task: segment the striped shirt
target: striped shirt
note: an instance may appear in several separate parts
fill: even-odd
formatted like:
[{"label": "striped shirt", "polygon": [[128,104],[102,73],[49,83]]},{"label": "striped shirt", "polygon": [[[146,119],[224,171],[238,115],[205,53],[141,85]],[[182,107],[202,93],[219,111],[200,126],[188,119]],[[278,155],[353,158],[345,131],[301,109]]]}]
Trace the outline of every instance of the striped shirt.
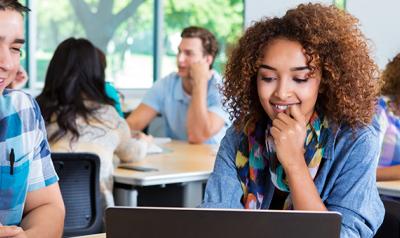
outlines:
[{"label": "striped shirt", "polygon": [[394,114],[391,109],[391,102],[390,98],[384,96],[379,98],[375,116],[374,120],[375,126],[378,126],[380,135],[380,143],[382,143],[379,164],[380,167],[384,167],[396,165],[400,164],[400,117]]},{"label": "striped shirt", "polygon": [[51,160],[49,146],[47,140],[44,122],[37,104],[35,100],[30,96],[21,91],[10,90],[6,89],[0,97],[0,222],[4,225],[18,225],[21,221],[27,193],[55,183],[58,179]]}]

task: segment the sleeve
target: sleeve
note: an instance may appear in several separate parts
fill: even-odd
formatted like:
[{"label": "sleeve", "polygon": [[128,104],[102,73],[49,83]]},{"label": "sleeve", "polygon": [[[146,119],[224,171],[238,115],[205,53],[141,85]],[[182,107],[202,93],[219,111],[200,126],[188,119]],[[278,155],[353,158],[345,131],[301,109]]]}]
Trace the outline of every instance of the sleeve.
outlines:
[{"label": "sleeve", "polygon": [[228,129],[228,130],[220,145],[213,171],[207,182],[203,202],[199,207],[206,208],[244,208],[240,201],[243,194],[240,181],[237,174],[235,162],[235,156],[239,143],[240,135],[236,132],[233,126]]},{"label": "sleeve", "polygon": [[41,115],[40,110],[38,105],[34,99],[32,99],[35,124],[34,132],[35,138],[34,156],[30,166],[29,180],[28,185],[28,191],[32,191],[48,186],[57,182],[58,181],[58,177],[55,171],[51,157],[50,148],[47,140],[47,136],[44,121]]},{"label": "sleeve", "polygon": [[[167,76],[167,78],[164,78],[157,81],[155,83],[151,89],[149,89],[143,98],[142,103],[153,108],[153,109],[159,113],[162,113],[164,100],[166,91],[169,91],[166,87],[167,82],[171,76]],[[170,93],[172,92],[167,92]]]},{"label": "sleeve", "polygon": [[340,212],[342,216],[341,238],[352,237],[372,237],[376,232],[383,220],[384,214],[384,210],[383,205],[380,199],[376,185],[376,172],[379,150],[378,139],[376,134],[372,133],[372,129],[367,131],[371,133],[365,133],[361,135],[354,141],[349,141],[351,137],[345,138],[348,142],[344,142],[347,146],[341,147],[345,149],[335,152],[338,159],[345,158],[344,162],[340,169],[338,176],[334,182],[334,186],[325,203],[328,210]]},{"label": "sleeve", "polygon": [[379,145],[380,149],[382,146],[385,134],[389,126],[389,120],[387,116],[387,105],[384,99],[380,98],[376,107],[376,111],[373,117],[372,121],[372,125],[377,132],[378,132],[379,138]]},{"label": "sleeve", "polygon": [[117,131],[118,129],[118,134],[120,138],[120,142],[117,147],[115,153],[121,161],[126,162],[139,161],[143,159],[146,155],[148,147],[148,143],[146,141],[137,139],[131,138],[129,126],[124,119],[117,117],[118,122]]},{"label": "sleeve", "polygon": [[115,105],[114,106],[120,116],[123,117],[123,114],[121,104],[121,100],[118,92],[114,86],[109,82],[106,82],[105,87],[105,89],[107,96],[111,98],[115,103]]},{"label": "sleeve", "polygon": [[212,82],[214,83],[211,83],[208,89],[207,103],[208,111],[216,114],[223,119],[226,125],[230,125],[229,115],[227,111],[225,110],[224,109],[222,102],[222,95],[219,88],[219,84],[216,82]]}]

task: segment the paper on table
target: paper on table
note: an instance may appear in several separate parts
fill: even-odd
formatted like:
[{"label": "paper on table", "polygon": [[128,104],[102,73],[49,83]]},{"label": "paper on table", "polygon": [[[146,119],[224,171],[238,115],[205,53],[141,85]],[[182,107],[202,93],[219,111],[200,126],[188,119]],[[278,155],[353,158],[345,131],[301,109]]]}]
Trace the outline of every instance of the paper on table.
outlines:
[{"label": "paper on table", "polygon": [[148,148],[147,153],[148,154],[152,154],[161,153],[163,152],[163,148],[162,148],[156,144],[155,143],[151,143]]},{"label": "paper on table", "polygon": [[159,144],[164,144],[170,142],[171,142],[171,138],[167,137],[154,137],[153,140],[154,144],[161,145]]}]

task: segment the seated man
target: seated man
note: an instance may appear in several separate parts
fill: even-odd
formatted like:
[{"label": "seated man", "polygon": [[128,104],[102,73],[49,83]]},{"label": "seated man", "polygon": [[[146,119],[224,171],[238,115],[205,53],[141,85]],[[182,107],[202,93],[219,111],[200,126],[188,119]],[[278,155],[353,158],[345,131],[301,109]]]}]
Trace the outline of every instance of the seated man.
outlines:
[{"label": "seated man", "polygon": [[23,13],[29,10],[16,0],[0,0],[0,149],[0,237],[60,237],[62,233],[65,211],[63,202],[57,181],[58,179],[52,163],[43,120],[39,108],[33,98],[22,92],[4,89],[16,76],[19,66],[21,48],[24,42]]},{"label": "seated man", "polygon": [[213,34],[204,28],[196,27],[189,27],[184,29],[181,35],[182,39],[178,48],[177,63],[178,69],[177,73],[173,73],[162,79],[157,81],[144,97],[142,103],[126,119],[132,130],[142,130],[160,113],[165,121],[166,129],[166,135],[174,139],[183,140],[187,140],[191,143],[208,143],[212,144],[219,143],[222,138],[225,134],[225,130],[230,123],[228,114],[223,109],[218,86],[221,84],[221,77],[216,71],[212,70],[212,66],[218,51],[217,43]]}]

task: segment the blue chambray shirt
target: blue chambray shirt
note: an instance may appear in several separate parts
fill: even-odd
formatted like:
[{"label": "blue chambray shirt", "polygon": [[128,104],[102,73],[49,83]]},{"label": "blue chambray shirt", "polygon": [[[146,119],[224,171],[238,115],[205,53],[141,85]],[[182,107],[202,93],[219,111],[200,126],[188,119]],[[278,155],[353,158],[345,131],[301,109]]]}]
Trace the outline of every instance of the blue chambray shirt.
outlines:
[{"label": "blue chambray shirt", "polygon": [[[377,131],[371,126],[362,128],[353,133],[349,127],[343,126],[335,133],[331,132],[331,136],[328,140],[322,163],[314,182],[321,198],[328,210],[340,212],[342,216],[341,237],[373,237],[383,220],[384,214],[384,208],[379,196],[376,185],[376,170],[379,152],[379,141]],[[235,164],[235,158],[243,133],[236,132],[233,125],[227,132],[221,143],[213,171],[207,183],[204,200],[200,207],[209,208],[243,208],[241,201],[243,193]],[[267,210],[269,206],[274,192],[274,186],[269,178],[265,196]]]},{"label": "blue chambray shirt", "polygon": [[[182,80],[177,73],[172,73],[162,79],[157,81],[151,89],[147,92],[142,101],[145,104],[151,107],[162,115],[162,117],[166,126],[165,131],[166,136],[179,140],[187,140],[187,129],[186,125],[187,117],[187,113],[191,97],[184,92],[182,84]],[[214,71],[212,77],[208,82],[207,95],[207,105],[208,111],[215,113],[224,120],[224,127],[217,133],[205,142],[208,144],[218,144],[225,134],[226,129],[229,127],[230,123],[229,116],[227,112],[223,110],[222,101],[222,97],[219,91],[218,85],[222,83],[220,75]]]},{"label": "blue chambray shirt", "polygon": [[[19,225],[21,221],[27,193],[55,183],[58,179],[54,169],[49,150],[44,122],[37,104],[35,100],[30,96],[21,91],[8,90],[6,89],[0,97],[0,222],[4,225]],[[10,153],[12,148],[15,153],[15,161],[13,175],[10,171]]]}]

